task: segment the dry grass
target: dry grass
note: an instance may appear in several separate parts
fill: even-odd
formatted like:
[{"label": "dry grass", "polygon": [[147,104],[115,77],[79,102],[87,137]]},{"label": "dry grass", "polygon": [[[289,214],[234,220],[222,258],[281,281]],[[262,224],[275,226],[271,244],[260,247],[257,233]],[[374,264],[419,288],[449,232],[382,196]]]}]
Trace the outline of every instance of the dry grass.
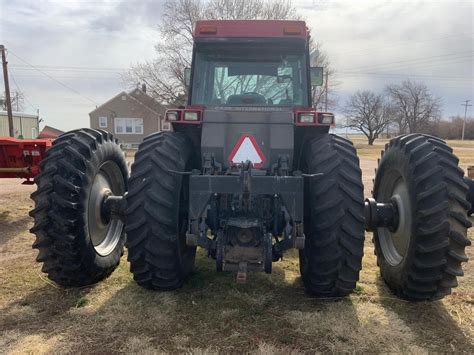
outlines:
[{"label": "dry grass", "polygon": [[[365,137],[361,135],[349,135],[349,139],[353,141],[358,151],[358,155],[359,155],[361,159],[376,160],[380,157],[380,151],[384,149],[385,144],[390,140],[386,139],[379,139],[375,141],[373,146],[369,146]],[[474,165],[474,141],[451,140],[446,142],[453,148],[454,152],[460,160],[460,164],[463,169],[466,169],[468,165]]]},{"label": "dry grass", "polygon": [[[34,188],[21,186],[7,193],[3,187],[13,182],[3,180],[0,186],[0,352],[15,353],[88,352],[191,352],[207,354],[222,351],[249,351],[261,353],[336,352],[393,352],[400,353],[457,352],[474,353],[474,263],[465,265],[465,275],[460,281],[460,287],[442,301],[430,303],[410,303],[394,298],[380,279],[371,242],[371,234],[367,234],[362,274],[356,292],[348,298],[332,300],[310,298],[304,293],[299,276],[296,253],[289,253],[283,262],[274,264],[274,275],[251,274],[247,285],[236,285],[232,274],[214,272],[213,260],[207,258],[203,251],[199,252],[196,271],[184,289],[175,292],[161,293],[146,291],[133,282],[125,255],[120,266],[110,278],[94,286],[80,289],[63,289],[47,281],[40,271],[40,266],[34,261],[35,253],[31,248],[33,236],[28,233],[31,222],[27,214],[31,204],[27,196]],[[377,142],[376,147],[367,147],[362,140],[354,139],[360,151],[365,181],[370,181],[373,174],[374,160],[384,142]],[[462,165],[474,164],[474,153],[461,155]],[[474,145],[458,147],[455,142],[455,152],[460,148],[474,149]],[[468,234],[474,240],[474,229]],[[12,195],[15,199],[15,206],[11,205]],[[471,247],[467,254],[474,257]]]}]

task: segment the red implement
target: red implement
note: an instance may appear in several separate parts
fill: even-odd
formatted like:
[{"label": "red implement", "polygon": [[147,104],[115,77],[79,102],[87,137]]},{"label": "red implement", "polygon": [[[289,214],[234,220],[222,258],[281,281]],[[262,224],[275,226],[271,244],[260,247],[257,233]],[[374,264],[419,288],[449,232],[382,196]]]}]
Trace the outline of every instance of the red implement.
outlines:
[{"label": "red implement", "polygon": [[0,178],[21,178],[28,179],[22,184],[33,184],[32,178],[39,174],[39,163],[45,156],[45,152],[52,145],[52,141],[49,139],[19,139],[7,137],[0,137]]}]

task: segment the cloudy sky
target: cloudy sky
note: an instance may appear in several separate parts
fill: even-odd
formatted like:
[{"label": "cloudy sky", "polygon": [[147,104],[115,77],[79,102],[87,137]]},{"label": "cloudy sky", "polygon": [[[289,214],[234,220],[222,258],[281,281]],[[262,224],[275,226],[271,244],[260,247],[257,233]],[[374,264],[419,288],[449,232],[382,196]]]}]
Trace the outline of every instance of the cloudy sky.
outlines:
[{"label": "cloudy sky", "polygon": [[[120,74],[134,63],[154,59],[154,45],[158,40],[157,24],[160,20],[162,1],[144,0],[108,0],[104,1],[82,0],[0,0],[0,42],[7,46],[12,91],[20,90],[26,95],[25,110],[29,113],[38,109],[46,124],[66,130],[89,125],[88,114],[98,104],[102,103],[124,89]],[[350,94],[359,89],[382,90],[387,83],[399,82],[406,78],[425,82],[434,93],[443,98],[443,116],[463,114],[462,100],[474,99],[473,62],[474,42],[474,1],[393,1],[293,0],[294,4],[307,21],[316,40],[321,42],[337,72],[339,102],[343,104]]]}]

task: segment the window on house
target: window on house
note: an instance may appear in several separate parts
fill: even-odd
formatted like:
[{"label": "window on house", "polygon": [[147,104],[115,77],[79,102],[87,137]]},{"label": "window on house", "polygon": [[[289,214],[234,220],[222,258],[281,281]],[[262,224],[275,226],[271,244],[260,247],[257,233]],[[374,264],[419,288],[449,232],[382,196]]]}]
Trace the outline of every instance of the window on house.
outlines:
[{"label": "window on house", "polygon": [[126,119],[125,122],[125,132],[128,133],[133,133],[133,126],[134,120],[132,119]]},{"label": "window on house", "polygon": [[143,121],[141,118],[140,120],[135,122],[135,126],[134,129],[136,134],[143,134]]},{"label": "window on house", "polygon": [[31,128],[32,134],[32,139],[38,138],[37,137],[38,135],[37,128],[33,127]]},{"label": "window on house", "polygon": [[115,118],[115,133],[120,134],[143,134],[143,119],[141,118]]},{"label": "window on house", "polygon": [[99,117],[99,127],[102,128],[107,128],[107,117]]}]

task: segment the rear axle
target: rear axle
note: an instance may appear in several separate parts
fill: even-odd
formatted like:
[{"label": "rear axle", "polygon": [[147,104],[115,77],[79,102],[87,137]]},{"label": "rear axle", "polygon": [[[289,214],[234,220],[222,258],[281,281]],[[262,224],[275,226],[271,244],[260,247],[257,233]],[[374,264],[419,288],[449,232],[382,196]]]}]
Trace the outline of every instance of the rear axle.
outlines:
[{"label": "rear axle", "polygon": [[392,199],[389,203],[379,203],[373,198],[366,198],[364,207],[365,229],[368,231],[372,231],[379,227],[388,228],[395,230],[397,227],[399,222],[398,209],[396,201]]}]

